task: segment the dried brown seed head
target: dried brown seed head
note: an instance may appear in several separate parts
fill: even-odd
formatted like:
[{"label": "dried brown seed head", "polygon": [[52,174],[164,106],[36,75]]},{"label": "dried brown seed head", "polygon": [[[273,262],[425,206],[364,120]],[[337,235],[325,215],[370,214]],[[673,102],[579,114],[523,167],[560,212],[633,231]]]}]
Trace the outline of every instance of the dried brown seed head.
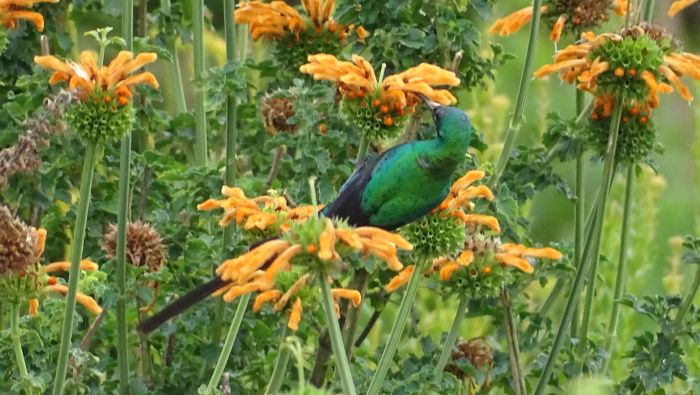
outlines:
[{"label": "dried brown seed head", "polygon": [[[161,237],[157,230],[149,224],[141,221],[137,221],[128,224],[127,231],[127,245],[126,258],[128,262],[135,266],[146,266],[151,273],[157,271],[166,263],[166,250]],[[117,225],[110,224],[107,231],[104,236],[101,247],[108,257],[112,258],[116,257]]]},{"label": "dried brown seed head", "polygon": [[15,218],[11,211],[6,206],[0,206],[0,234],[0,275],[8,274],[12,272],[18,273],[26,270],[32,265],[36,264],[38,258],[36,249],[37,237],[36,233],[33,228],[29,227],[19,220]]}]

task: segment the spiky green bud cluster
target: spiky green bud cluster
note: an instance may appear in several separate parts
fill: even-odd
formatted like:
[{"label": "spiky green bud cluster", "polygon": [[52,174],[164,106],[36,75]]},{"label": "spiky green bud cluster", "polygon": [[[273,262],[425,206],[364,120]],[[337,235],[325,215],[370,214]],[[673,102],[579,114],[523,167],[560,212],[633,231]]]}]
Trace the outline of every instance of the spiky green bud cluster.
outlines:
[{"label": "spiky green bud cluster", "polygon": [[78,136],[87,141],[106,142],[117,141],[130,131],[134,120],[134,112],[131,103],[123,105],[117,102],[116,96],[108,92],[96,90],[83,101],[74,104],[68,107],[65,114],[67,123]]},{"label": "spiky green bud cluster", "polygon": [[[626,108],[621,121],[616,152],[616,160],[620,163],[628,164],[641,163],[652,163],[652,154],[661,152],[664,148],[657,142],[655,126],[650,111],[643,111],[633,108]],[[601,118],[590,122],[589,126],[583,129],[585,138],[589,143],[594,152],[602,157],[606,151],[608,141],[611,117]]]},{"label": "spiky green bud cluster", "polygon": [[386,113],[382,111],[383,103],[376,107],[375,104],[380,100],[372,97],[365,97],[353,99],[345,99],[341,101],[341,113],[347,122],[354,127],[360,135],[367,135],[370,141],[379,141],[396,137],[402,132],[409,117],[404,113],[403,115],[394,113],[388,108]]},{"label": "spiky green bud cluster", "polygon": [[[476,257],[474,262],[467,267],[461,268],[454,272],[451,277],[440,285],[440,289],[447,295],[457,295],[462,298],[468,298],[474,300],[493,298],[498,296],[503,286],[507,284],[511,284],[514,280],[513,272],[512,268],[505,267],[500,264],[494,262],[492,257],[488,256]],[[490,268],[490,272],[483,271],[486,268]]]},{"label": "spiky green bud cluster", "polygon": [[7,34],[7,30],[4,26],[0,26],[0,55],[2,55],[6,49],[9,43],[9,39]]},{"label": "spiky green bud cluster", "polygon": [[460,220],[450,216],[447,212],[441,210],[425,216],[419,220],[399,228],[398,232],[409,242],[415,247],[410,254],[418,261],[429,261],[435,258],[454,255],[463,247],[467,236],[465,226]]},{"label": "spiky green bud cluster", "polygon": [[641,76],[644,71],[652,73],[658,80],[660,76],[657,70],[663,63],[663,57],[671,48],[671,41],[665,38],[659,42],[646,35],[639,35],[635,37],[629,36],[617,41],[609,40],[591,52],[590,58],[608,62],[610,68],[597,77],[598,92],[615,97],[619,97],[629,101],[645,102],[649,96],[650,92],[646,83]]},{"label": "spiky green bud cluster", "polygon": [[287,75],[298,78],[298,71],[299,67],[307,62],[307,56],[310,54],[325,53],[330,54],[338,54],[345,44],[337,34],[324,29],[316,31],[312,27],[299,33],[298,39],[294,34],[290,33],[275,41],[275,45],[273,51],[273,58],[277,60],[279,65],[283,67]]}]

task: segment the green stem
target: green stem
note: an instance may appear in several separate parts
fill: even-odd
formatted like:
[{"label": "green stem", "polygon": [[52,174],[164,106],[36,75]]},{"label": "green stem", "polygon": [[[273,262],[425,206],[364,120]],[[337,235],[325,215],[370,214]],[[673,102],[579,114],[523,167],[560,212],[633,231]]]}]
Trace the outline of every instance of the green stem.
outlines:
[{"label": "green stem", "polygon": [[554,303],[558,298],[561,293],[564,289],[564,287],[566,280],[559,278],[555,284],[551,292],[538,311],[538,315],[542,316],[546,315],[551,308],[554,304]]},{"label": "green stem", "polygon": [[674,321],[674,332],[677,332],[679,327],[683,324],[683,321],[687,313],[692,305],[699,288],[700,288],[700,265],[698,265],[696,271],[695,277],[690,289],[684,300],[681,305]]},{"label": "green stem", "polygon": [[289,329],[285,324],[283,331],[278,354],[270,381],[264,395],[271,395],[279,393],[286,371],[291,352],[290,347],[286,345],[286,339],[289,334]]},{"label": "green stem", "polygon": [[232,321],[226,338],[215,368],[207,387],[206,393],[212,393],[220,381],[229,358],[236,338],[248,305],[251,295],[249,292],[240,297],[236,311]]},{"label": "green stem", "polygon": [[443,347],[433,374],[438,375],[442,373],[450,358],[458,337],[462,322],[466,314],[469,301],[468,297],[462,297],[456,311],[455,317]]},{"label": "green stem", "polygon": [[[228,186],[234,185],[236,178],[235,157],[237,149],[238,130],[237,127],[237,102],[235,96],[229,95],[226,100],[226,142],[225,165],[224,184]],[[236,57],[236,42],[235,25],[233,21],[233,11],[235,7],[236,0],[226,0],[224,6],[224,17],[227,61],[234,61]],[[212,342],[218,342],[220,338],[223,326],[223,320],[225,308],[225,302],[220,298],[217,302],[212,337]],[[222,250],[222,254],[225,259],[227,252],[227,248],[232,242],[234,230],[232,227],[225,227],[223,233]]]},{"label": "green stem", "polygon": [[358,151],[356,159],[356,164],[358,165],[363,162],[367,154],[369,146],[369,139],[368,134],[367,132],[363,132],[358,149]]},{"label": "green stem", "polygon": [[389,338],[382,354],[374,375],[371,380],[367,394],[370,395],[376,395],[380,393],[383,382],[391,364],[407,320],[412,308],[422,274],[424,264],[420,263],[414,267],[414,271],[404,293],[397,315],[393,323]]},{"label": "green stem", "polygon": [[[583,248],[585,205],[584,197],[585,193],[584,178],[585,172],[584,153],[582,148],[576,158],[576,175],[575,190],[577,199],[575,204],[574,245],[574,251],[575,267],[579,267]],[[579,118],[584,110],[584,92],[576,88],[576,112]],[[576,339],[577,335],[579,312],[579,306],[577,302],[572,321],[571,330],[571,337]]]},{"label": "green stem", "polygon": [[594,244],[593,235],[600,234],[599,230],[602,226],[610,188],[610,181],[614,174],[615,156],[619,132],[619,128],[622,116],[622,100],[616,98],[614,115],[611,120],[610,130],[605,157],[603,179],[609,181],[602,183],[592,228],[588,235],[582,254],[581,265],[577,270],[561,322],[559,327],[549,356],[535,391],[535,395],[543,394],[547,386],[556,360],[563,344],[566,333],[570,324],[580,291],[589,268],[589,263]]},{"label": "green stem", "polygon": [[[127,235],[127,225],[129,218],[129,195],[131,152],[131,131],[129,130],[121,140],[120,155],[120,171],[118,193],[118,207],[115,275],[117,291],[116,309],[117,331],[117,349],[119,380],[119,393],[124,395],[129,393],[129,362],[128,339],[128,328],[126,306],[127,296],[126,263]],[[123,1],[122,20],[122,29],[127,49],[133,49],[133,0]]]},{"label": "green stem", "polygon": [[205,70],[204,55],[204,18],[203,14],[204,4],[204,0],[192,0],[193,36],[194,60],[194,80],[195,102],[195,164],[199,166],[207,166],[208,157],[207,140],[207,128],[206,121],[204,75]]},{"label": "green stem", "polygon": [[518,395],[526,395],[527,393],[525,378],[522,369],[522,365],[520,361],[520,353],[518,340],[512,310],[512,304],[509,293],[506,289],[503,289],[500,296],[501,306],[503,310],[503,314],[509,353],[510,369],[513,376],[515,393]]},{"label": "green stem", "polygon": [[71,263],[68,282],[68,289],[65,299],[66,306],[65,311],[55,377],[52,395],[63,395],[69,354],[72,341],[72,333],[78,283],[80,272],[79,266],[83,251],[89,204],[91,196],[91,190],[98,148],[98,144],[93,141],[88,141],[86,148],[82,172],[76,221],[74,226],[71,256]]},{"label": "green stem", "polygon": [[29,377],[22,348],[19,326],[20,312],[20,307],[19,303],[13,303],[11,314],[11,337],[16,361],[21,377],[25,382],[29,380]]},{"label": "green stem", "polygon": [[655,5],[655,0],[646,0],[645,2],[644,15],[644,20],[650,23],[653,17],[653,16]]},{"label": "green stem", "polygon": [[[348,359],[352,359],[352,349],[354,344],[356,331],[362,307],[362,303],[356,307],[351,303],[348,303],[345,315],[345,322],[343,334],[343,341]],[[369,273],[363,269],[358,269],[355,273],[352,282],[349,287],[350,289],[354,289],[361,293],[363,300],[364,298],[365,290],[369,276]]]},{"label": "green stem", "polygon": [[615,290],[613,300],[613,305],[608,332],[608,337],[606,347],[608,354],[608,358],[606,362],[606,371],[612,358],[616,338],[620,312],[620,301],[625,289],[627,266],[627,248],[630,224],[629,224],[631,209],[632,194],[634,187],[635,173],[634,175],[635,164],[630,164],[628,168],[623,216],[622,231],[620,241],[620,248],[618,268],[615,283]]},{"label": "green stem", "polygon": [[[170,63],[171,72],[175,80],[175,93],[176,113],[178,114],[187,112],[187,107],[183,83],[180,63],[177,48],[177,37],[170,37],[167,40],[168,51],[172,54],[173,60],[171,64]],[[161,0],[161,9],[163,13],[168,14],[171,12],[171,0]]]},{"label": "green stem", "polygon": [[528,46],[525,61],[523,68],[513,116],[509,124],[505,142],[494,172],[488,180],[487,185],[489,188],[493,188],[504,171],[508,162],[518,133],[521,126],[528,92],[531,80],[537,40],[537,36],[539,31],[541,15],[540,10],[542,4],[542,0],[533,0],[533,15],[530,28],[530,32]]},{"label": "green stem", "polygon": [[343,345],[342,335],[338,321],[336,318],[334,304],[329,284],[326,280],[327,276],[323,272],[319,277],[322,293],[322,302],[333,351],[336,361],[336,369],[340,376],[344,395],[355,395],[356,392],[352,377],[348,360]]}]

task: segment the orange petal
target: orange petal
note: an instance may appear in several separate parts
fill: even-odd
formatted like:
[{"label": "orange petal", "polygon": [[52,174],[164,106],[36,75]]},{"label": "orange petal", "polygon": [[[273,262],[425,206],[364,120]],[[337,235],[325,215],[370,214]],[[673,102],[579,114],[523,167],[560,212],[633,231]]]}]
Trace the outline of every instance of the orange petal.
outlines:
[{"label": "orange petal", "polygon": [[508,266],[512,266],[517,268],[524,272],[531,274],[534,273],[534,269],[531,264],[527,260],[513,255],[500,253],[494,255],[495,260],[504,264]]},{"label": "orange petal", "polygon": [[402,271],[397,275],[391,279],[389,283],[385,288],[387,292],[393,292],[395,291],[404,285],[407,284],[415,269],[415,265],[409,265]]},{"label": "orange petal", "polygon": [[292,309],[288,323],[288,328],[294,331],[298,330],[299,323],[301,318],[302,310],[302,303],[301,298],[297,297],[293,304]]},{"label": "orange petal", "polygon": [[260,311],[265,303],[274,301],[278,299],[282,296],[282,292],[276,289],[272,289],[261,293],[257,296],[254,302],[252,309],[255,313],[256,312]]},{"label": "orange petal", "polygon": [[347,289],[339,288],[331,289],[331,293],[334,298],[339,298],[348,299],[352,301],[354,307],[358,307],[361,303],[362,297],[360,292],[356,290]]}]

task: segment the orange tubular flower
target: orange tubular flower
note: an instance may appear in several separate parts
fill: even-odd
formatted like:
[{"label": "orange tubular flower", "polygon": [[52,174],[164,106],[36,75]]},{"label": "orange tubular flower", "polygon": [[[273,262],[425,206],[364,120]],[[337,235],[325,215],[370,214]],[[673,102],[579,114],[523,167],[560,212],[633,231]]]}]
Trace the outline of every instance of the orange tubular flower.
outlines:
[{"label": "orange tubular flower", "polygon": [[224,209],[224,214],[219,223],[223,228],[235,220],[237,226],[243,224],[244,229],[272,230],[273,233],[286,232],[294,222],[303,222],[316,213],[322,206],[315,207],[311,206],[301,206],[289,209],[285,197],[264,195],[254,198],[247,198],[241,188],[224,186],[221,192],[226,198],[220,200],[209,199],[196,207],[202,211],[209,211],[220,208]]},{"label": "orange tubular flower", "polygon": [[[501,36],[507,36],[519,30],[525,25],[531,21],[533,17],[533,6],[528,6],[517,11],[503,18],[496,20],[490,29],[489,32],[493,34],[498,34]],[[540,9],[540,13],[543,14],[548,11],[548,7],[543,5]]]},{"label": "orange tubular flower", "polygon": [[28,20],[34,24],[39,32],[43,31],[44,27],[44,18],[40,13],[24,10],[21,8],[31,8],[34,4],[41,3],[58,3],[60,0],[0,0],[0,23],[11,29],[17,28],[20,19]]},{"label": "orange tubular flower", "polygon": [[68,62],[63,62],[51,55],[37,56],[34,59],[37,64],[47,69],[55,71],[49,81],[52,85],[61,82],[67,82],[68,89],[77,91],[79,97],[83,102],[94,92],[101,92],[105,94],[104,100],[110,100],[113,93],[118,104],[123,106],[129,104],[132,93],[132,89],[135,85],[146,84],[158,89],[159,83],[151,72],[143,72],[133,75],[129,75],[147,64],[154,62],[157,58],[156,53],[140,53],[135,58],[133,53],[128,51],[121,51],[108,66],[98,66],[94,56],[90,51],[83,51],[80,57],[80,63]]},{"label": "orange tubular flower", "polygon": [[352,56],[353,62],[340,61],[335,56],[327,54],[308,55],[308,63],[300,67],[301,72],[312,75],[316,80],[325,80],[337,83],[340,93],[347,99],[363,98],[371,96],[379,97],[380,103],[379,108],[386,105],[387,111],[399,111],[407,107],[414,107],[417,102],[416,94],[422,94],[435,101],[445,105],[455,104],[456,99],[450,92],[444,89],[435,89],[436,86],[457,86],[461,82],[454,73],[436,66],[424,63],[400,73],[386,77],[383,81],[379,82],[371,65],[367,60],[357,54]]},{"label": "orange tubular flower", "polygon": [[515,267],[526,273],[533,273],[534,269],[528,260],[524,258],[528,257],[533,258],[553,259],[554,260],[561,259],[562,255],[559,251],[551,248],[529,248],[521,244],[505,243],[500,246],[498,250],[501,252],[494,254],[494,259],[504,265]]},{"label": "orange tubular flower", "polygon": [[671,5],[668,11],[668,16],[674,17],[672,16],[674,16],[684,9],[692,5],[697,2],[699,1],[697,0],[675,0]]},{"label": "orange tubular flower", "polygon": [[[282,1],[273,1],[269,3],[263,3],[259,1],[241,2],[239,8],[235,11],[234,20],[236,24],[248,24],[253,40],[257,40],[261,37],[272,39],[284,38],[287,34],[292,34],[298,42],[301,38],[301,34],[308,29],[307,24],[299,12],[294,8]],[[345,40],[354,29],[361,42],[368,34],[364,28],[358,26],[355,30],[354,25],[346,26],[339,24],[333,20],[332,15],[335,4],[335,0],[303,0],[302,5],[310,21],[315,27],[315,32],[326,31],[336,34],[341,41]]]}]

